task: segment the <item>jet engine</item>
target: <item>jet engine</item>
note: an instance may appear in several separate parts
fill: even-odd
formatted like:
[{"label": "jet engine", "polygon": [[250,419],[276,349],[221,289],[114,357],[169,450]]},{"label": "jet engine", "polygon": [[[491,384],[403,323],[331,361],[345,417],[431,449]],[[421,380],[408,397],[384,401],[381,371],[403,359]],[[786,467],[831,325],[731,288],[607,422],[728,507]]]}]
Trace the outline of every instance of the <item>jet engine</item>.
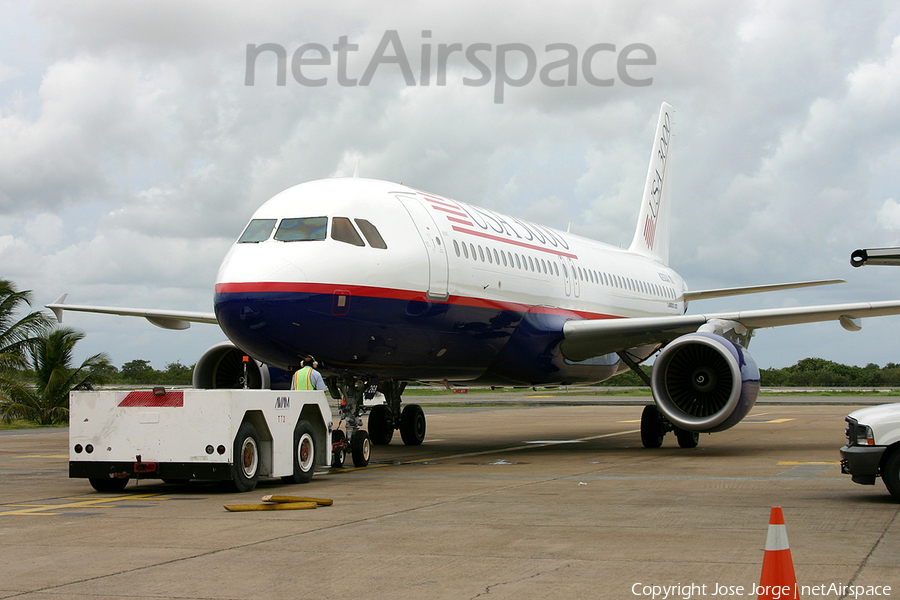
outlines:
[{"label": "jet engine", "polygon": [[655,361],[651,376],[651,389],[658,408],[673,425],[686,431],[705,432],[722,431],[734,426],[746,416],[755,403],[759,392],[760,376],[756,363],[745,349],[722,336],[710,333],[694,333],[679,337],[665,347]]},{"label": "jet engine", "polygon": [[289,377],[283,382],[285,372],[251,359],[244,363],[245,353],[227,340],[215,345],[205,352],[195,365],[192,378],[194,389],[231,389],[244,387],[245,369],[246,363],[246,387],[252,389],[287,389],[289,385]]}]

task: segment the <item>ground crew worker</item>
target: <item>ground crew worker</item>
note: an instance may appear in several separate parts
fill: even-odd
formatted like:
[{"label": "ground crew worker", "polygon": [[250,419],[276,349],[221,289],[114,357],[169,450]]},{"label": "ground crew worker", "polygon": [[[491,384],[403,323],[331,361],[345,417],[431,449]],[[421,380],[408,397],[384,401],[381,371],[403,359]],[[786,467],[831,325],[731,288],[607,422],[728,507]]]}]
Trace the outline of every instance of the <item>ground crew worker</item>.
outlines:
[{"label": "ground crew worker", "polygon": [[327,390],[327,387],[320,373],[314,369],[318,366],[318,362],[311,356],[307,356],[301,362],[301,368],[294,372],[292,379],[292,390]]}]

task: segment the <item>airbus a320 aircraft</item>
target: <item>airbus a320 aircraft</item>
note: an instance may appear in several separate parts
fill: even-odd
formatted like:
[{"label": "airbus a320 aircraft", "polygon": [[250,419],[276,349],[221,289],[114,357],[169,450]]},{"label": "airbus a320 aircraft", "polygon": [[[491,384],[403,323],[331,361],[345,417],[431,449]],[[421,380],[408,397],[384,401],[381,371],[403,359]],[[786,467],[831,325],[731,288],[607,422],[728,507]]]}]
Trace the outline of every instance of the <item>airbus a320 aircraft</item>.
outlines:
[{"label": "airbus a320 aircraft", "polygon": [[[358,467],[368,462],[370,442],[386,444],[398,428],[405,444],[421,444],[425,435],[425,415],[417,404],[401,406],[401,395],[408,381],[441,382],[447,385],[549,386],[599,382],[633,368],[658,351],[649,383],[655,403],[643,409],[640,438],[646,447],[659,447],[668,431],[674,431],[681,447],[696,447],[699,432],[718,432],[736,425],[751,410],[759,392],[759,371],[746,349],[754,329],[836,319],[848,330],[858,330],[860,317],[900,314],[900,301],[775,309],[709,314],[686,314],[689,301],[837,282],[832,280],[689,292],[682,278],[668,266],[670,150],[672,139],[672,108],[662,104],[634,238],[626,250],[390,182],[352,178],[312,181],[285,190],[261,206],[222,262],[216,280],[213,313],[68,305],[64,296],[49,306],[61,321],[63,309],[144,317],[160,327],[183,330],[193,322],[218,324],[229,340],[208,350],[194,368],[193,383],[199,388],[266,387],[279,385],[278,373],[299,365],[302,356],[315,355],[334,398],[341,398],[347,444]],[[383,392],[387,403],[372,408],[366,433],[360,416],[365,393]],[[244,354],[255,359],[245,381]]]}]

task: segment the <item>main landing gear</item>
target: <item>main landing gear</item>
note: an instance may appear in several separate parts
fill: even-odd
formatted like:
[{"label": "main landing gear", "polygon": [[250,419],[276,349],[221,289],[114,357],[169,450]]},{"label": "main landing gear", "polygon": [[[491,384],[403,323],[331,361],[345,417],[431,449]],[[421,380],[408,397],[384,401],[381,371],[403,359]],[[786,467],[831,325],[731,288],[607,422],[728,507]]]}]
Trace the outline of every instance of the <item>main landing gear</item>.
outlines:
[{"label": "main landing gear", "polygon": [[[656,405],[646,405],[642,413],[640,430],[642,445],[646,448],[660,448],[666,435],[670,430],[675,432],[679,447],[684,448],[697,448],[699,441],[699,432],[685,430],[677,427],[673,424],[661,413]],[[650,379],[627,352],[617,352],[620,359],[629,366],[631,370],[641,378],[648,387],[653,387]]]},{"label": "main landing gear", "polygon": [[679,447],[684,448],[696,448],[699,442],[699,432],[684,430],[673,425],[658,409],[656,405],[646,405],[643,410],[641,420],[641,440],[644,447],[649,448],[660,448],[666,434],[671,431],[675,432]]},{"label": "main landing gear", "polygon": [[[346,432],[338,429],[332,432],[333,467],[342,468],[348,453],[355,467],[368,466],[371,454],[371,445],[387,445],[392,441],[394,431],[399,429],[401,438],[406,445],[421,445],[425,439],[426,421],[423,409],[418,404],[409,404],[401,409],[401,396],[407,382],[385,381],[374,384],[357,378],[333,378],[328,382],[329,388],[338,391],[341,399],[340,418],[346,425]],[[366,394],[376,390],[384,395],[386,403],[372,407],[368,419],[368,431],[363,429],[362,413]]]},{"label": "main landing gear", "polygon": [[418,404],[407,404],[401,411],[401,396],[406,386],[406,382],[389,381],[379,382],[377,389],[386,398],[386,404],[374,406],[370,412],[368,425],[373,443],[377,445],[385,445],[390,443],[393,437],[394,430],[399,429],[402,441],[407,445],[421,445],[425,439],[426,427],[426,421],[423,409]]}]

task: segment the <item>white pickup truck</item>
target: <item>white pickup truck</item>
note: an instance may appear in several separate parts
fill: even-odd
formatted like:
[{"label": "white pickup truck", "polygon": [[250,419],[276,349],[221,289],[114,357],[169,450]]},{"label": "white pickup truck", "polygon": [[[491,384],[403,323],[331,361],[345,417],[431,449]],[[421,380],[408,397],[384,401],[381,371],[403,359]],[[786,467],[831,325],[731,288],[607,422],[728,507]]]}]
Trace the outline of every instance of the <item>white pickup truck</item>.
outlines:
[{"label": "white pickup truck", "polygon": [[223,390],[155,390],[72,392],[70,396],[69,472],[71,478],[87,478],[96,490],[110,492],[123,490],[130,479],[159,479],[170,482],[183,482],[196,479],[231,481],[237,491],[251,491],[260,477],[280,477],[288,482],[303,483],[310,481],[317,465],[330,465],[332,461],[332,414],[324,393],[320,391]]},{"label": "white pickup truck", "polygon": [[846,418],[847,425],[846,430],[847,444],[840,449],[842,473],[852,475],[852,482],[873,486],[877,477],[881,477],[894,500],[900,501],[900,403],[865,408],[850,413]]}]

